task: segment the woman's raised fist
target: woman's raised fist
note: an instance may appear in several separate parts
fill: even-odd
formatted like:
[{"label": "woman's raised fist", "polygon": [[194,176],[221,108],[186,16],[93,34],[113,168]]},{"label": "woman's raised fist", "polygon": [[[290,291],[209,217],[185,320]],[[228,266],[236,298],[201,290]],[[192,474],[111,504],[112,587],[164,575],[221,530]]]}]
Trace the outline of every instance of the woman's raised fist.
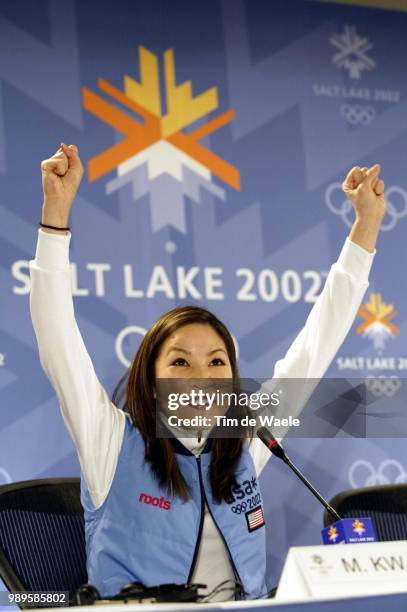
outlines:
[{"label": "woman's raised fist", "polygon": [[53,225],[59,227],[66,227],[69,217],[70,210],[74,199],[82,178],[84,170],[76,145],[67,145],[62,143],[57,152],[51,157],[41,162],[42,184],[44,196],[42,222],[49,225]]},{"label": "woman's raised fist", "polygon": [[355,167],[351,169],[342,185],[343,190],[351,201],[358,219],[382,219],[386,212],[386,203],[384,193],[385,187],[384,182],[380,177],[380,172],[381,168],[378,163],[369,168],[365,167]]}]

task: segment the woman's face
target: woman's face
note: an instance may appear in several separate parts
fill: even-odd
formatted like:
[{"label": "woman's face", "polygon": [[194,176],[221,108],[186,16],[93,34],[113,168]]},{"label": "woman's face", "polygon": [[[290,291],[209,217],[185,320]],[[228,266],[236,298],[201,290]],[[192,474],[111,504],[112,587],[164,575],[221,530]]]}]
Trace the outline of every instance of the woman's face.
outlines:
[{"label": "woman's face", "polygon": [[[155,363],[155,373],[161,408],[167,416],[171,414],[167,406],[167,399],[170,393],[191,393],[192,390],[213,393],[219,384],[219,379],[229,379],[223,383],[230,386],[233,374],[225,343],[211,325],[203,323],[191,323],[180,328],[165,340]],[[214,404],[208,412],[203,405],[188,404],[177,410],[176,415],[189,418],[199,413],[209,416],[216,414],[224,414],[227,407]],[[218,384],[214,381],[209,379],[218,379]],[[210,428],[213,424],[211,419]]]},{"label": "woman's face", "polygon": [[204,323],[191,323],[180,328],[165,340],[155,363],[155,378],[233,378],[232,370],[225,343],[211,325]]}]

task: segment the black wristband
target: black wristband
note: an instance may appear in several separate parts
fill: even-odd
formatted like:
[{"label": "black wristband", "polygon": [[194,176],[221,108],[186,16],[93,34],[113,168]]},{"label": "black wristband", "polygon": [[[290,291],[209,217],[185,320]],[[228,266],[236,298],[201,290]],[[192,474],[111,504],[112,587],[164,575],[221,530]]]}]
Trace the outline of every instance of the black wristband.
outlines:
[{"label": "black wristband", "polygon": [[41,222],[39,222],[39,224],[42,228],[43,227],[56,230],[66,231],[70,231],[70,227],[60,228],[62,227],[57,227],[49,225],[44,224]]}]

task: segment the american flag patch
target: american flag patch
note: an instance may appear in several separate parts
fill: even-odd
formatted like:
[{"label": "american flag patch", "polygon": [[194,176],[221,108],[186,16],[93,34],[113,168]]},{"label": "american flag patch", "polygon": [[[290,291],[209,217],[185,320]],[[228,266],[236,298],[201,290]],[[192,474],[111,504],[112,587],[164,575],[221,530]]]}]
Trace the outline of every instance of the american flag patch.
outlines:
[{"label": "american flag patch", "polygon": [[262,506],[260,505],[245,514],[249,532],[251,532],[261,527],[265,524],[265,521]]}]

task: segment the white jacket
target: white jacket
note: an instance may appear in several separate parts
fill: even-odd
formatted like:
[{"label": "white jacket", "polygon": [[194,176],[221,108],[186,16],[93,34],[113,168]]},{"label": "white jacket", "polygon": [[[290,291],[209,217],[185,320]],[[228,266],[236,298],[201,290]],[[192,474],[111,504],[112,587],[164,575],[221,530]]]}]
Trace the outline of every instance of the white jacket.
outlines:
[{"label": "white jacket", "polygon": [[[80,465],[95,506],[101,506],[108,492],[116,467],[124,431],[124,413],[114,406],[96,374],[75,319],[71,285],[69,254],[70,234],[50,234],[39,228],[35,259],[29,262],[31,281],[30,310],[38,345],[41,364],[57,394],[63,418],[77,449]],[[368,277],[375,253],[369,253],[347,238],[337,261],[331,268],[322,291],[312,308],[304,325],[284,357],[275,363],[273,378],[319,378],[323,376],[350,329],[369,283]],[[199,556],[193,580],[208,584],[208,592],[221,581],[233,578],[233,573],[222,541],[210,516],[206,512]],[[269,451],[257,438],[250,445],[257,472],[260,473],[270,455]],[[196,440],[183,441],[195,453],[199,453],[205,440],[198,444]],[[222,594],[221,599],[228,597]]]}]

